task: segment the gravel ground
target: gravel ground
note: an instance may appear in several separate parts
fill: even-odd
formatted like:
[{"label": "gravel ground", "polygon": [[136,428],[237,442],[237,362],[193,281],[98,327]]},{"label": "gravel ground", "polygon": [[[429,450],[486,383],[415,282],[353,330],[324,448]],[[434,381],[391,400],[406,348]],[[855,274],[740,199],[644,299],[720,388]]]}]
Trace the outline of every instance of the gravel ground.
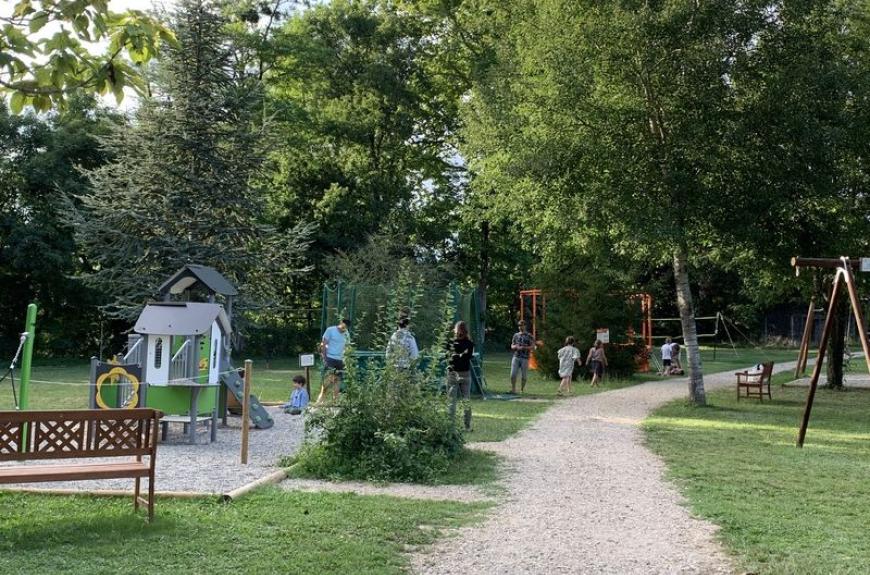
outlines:
[{"label": "gravel ground", "polygon": [[289,490],[338,492],[342,493],[349,492],[361,495],[385,495],[417,499],[472,502],[493,500],[492,498],[478,488],[471,486],[431,486],[393,483],[381,484],[362,482],[335,482],[301,479],[287,479],[280,484],[282,488]]},{"label": "gravel ground", "polygon": [[[427,574],[677,574],[724,574],[734,572],[728,558],[715,541],[716,526],[692,516],[674,486],[664,480],[665,465],[643,445],[643,436],[637,425],[656,407],[670,400],[687,396],[686,378],[652,382],[619,390],[565,400],[546,412],[533,426],[506,441],[487,445],[507,460],[509,473],[505,481],[508,494],[505,501],[494,509],[483,524],[461,529],[457,536],[450,537],[411,558],[416,572]],[[705,376],[706,389],[734,385],[733,372]],[[789,368],[789,364],[775,366],[777,371]]]},{"label": "gravel ground", "polygon": [[[186,437],[181,437],[181,424],[171,424],[169,438],[158,446],[155,488],[159,491],[190,492],[223,494],[265,476],[274,471],[278,460],[283,456],[292,454],[300,447],[304,434],[304,421],[302,417],[283,414],[279,408],[268,408],[276,423],[271,429],[263,430],[252,428],[249,434],[249,465],[240,465],[241,417],[228,417],[228,427],[219,427],[216,442],[208,444],[208,433],[204,426],[200,426],[197,444],[186,444]],[[132,490],[133,479],[111,479],[72,482],[28,483],[19,486],[28,488],[73,489],[84,491],[113,490],[117,489]],[[120,458],[95,458],[81,461],[118,461]],[[45,464],[58,463],[46,460]],[[30,465],[40,462],[26,462]]]}]

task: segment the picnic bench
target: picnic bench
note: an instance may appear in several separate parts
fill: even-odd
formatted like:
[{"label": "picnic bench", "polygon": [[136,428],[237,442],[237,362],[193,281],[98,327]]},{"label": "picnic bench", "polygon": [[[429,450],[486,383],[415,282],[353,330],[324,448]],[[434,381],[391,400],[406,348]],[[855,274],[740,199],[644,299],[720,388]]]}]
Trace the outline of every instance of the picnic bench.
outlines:
[{"label": "picnic bench", "polygon": [[[770,385],[773,370],[774,362],[767,362],[762,364],[762,370],[753,372],[748,371],[737,372],[737,397],[738,401],[743,397],[752,398],[756,397],[763,402],[763,396],[766,394],[772,400]],[[741,396],[741,390],[745,390],[745,394]]]},{"label": "picnic bench", "polygon": [[[0,411],[0,462],[15,462],[119,457],[130,457],[128,461],[108,462],[66,462],[62,463],[0,466],[0,485],[5,484],[126,478],[134,479],[134,509],[138,511],[140,503],[147,505],[149,521],[153,520],[155,471],[158,426],[162,413],[152,408],[52,411]],[[140,498],[140,481],[148,477],[148,500]]]}]

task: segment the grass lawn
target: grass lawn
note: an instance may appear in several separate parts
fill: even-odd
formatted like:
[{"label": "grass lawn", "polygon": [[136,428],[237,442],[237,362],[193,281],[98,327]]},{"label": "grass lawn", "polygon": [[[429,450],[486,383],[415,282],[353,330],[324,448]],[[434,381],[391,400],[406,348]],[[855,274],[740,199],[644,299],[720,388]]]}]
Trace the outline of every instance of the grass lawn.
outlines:
[{"label": "grass lawn", "polygon": [[[709,408],[690,408],[682,401],[670,403],[658,410],[644,423],[649,446],[666,460],[669,473],[686,494],[696,512],[721,526],[721,536],[729,550],[737,557],[742,571],[763,574],[865,574],[870,564],[870,444],[870,389],[841,392],[818,389],[804,449],[795,448],[796,433],[806,397],[806,388],[773,386],[774,402],[737,401],[732,390],[715,391],[708,396]],[[773,383],[792,379],[786,374],[778,374]]]},{"label": "grass lawn", "polygon": [[286,492],[270,487],[228,505],[209,500],[158,499],[155,523],[147,525],[142,515],[135,515],[127,498],[96,498],[0,493],[0,573],[79,574],[141,573],[160,574],[192,573],[301,574],[398,574],[407,571],[406,546],[430,543],[440,536],[440,529],[467,524],[480,517],[487,504],[463,504],[347,494]]}]

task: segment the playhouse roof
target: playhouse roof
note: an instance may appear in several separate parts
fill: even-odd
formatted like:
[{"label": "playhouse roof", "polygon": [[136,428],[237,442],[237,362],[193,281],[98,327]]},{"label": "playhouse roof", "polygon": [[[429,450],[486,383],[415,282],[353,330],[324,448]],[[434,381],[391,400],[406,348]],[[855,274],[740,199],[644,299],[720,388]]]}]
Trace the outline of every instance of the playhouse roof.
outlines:
[{"label": "playhouse roof", "polygon": [[209,290],[220,295],[233,296],[238,294],[237,289],[219,272],[211,267],[193,264],[187,264],[161,285],[158,291],[161,295],[168,293],[179,294],[192,287],[197,283],[201,283]]},{"label": "playhouse roof", "polygon": [[210,330],[213,323],[217,320],[225,334],[231,334],[231,329],[229,320],[221,305],[217,304],[188,302],[176,303],[161,302],[148,304],[141,313],[134,327],[134,332],[142,334],[177,335],[200,335]]}]

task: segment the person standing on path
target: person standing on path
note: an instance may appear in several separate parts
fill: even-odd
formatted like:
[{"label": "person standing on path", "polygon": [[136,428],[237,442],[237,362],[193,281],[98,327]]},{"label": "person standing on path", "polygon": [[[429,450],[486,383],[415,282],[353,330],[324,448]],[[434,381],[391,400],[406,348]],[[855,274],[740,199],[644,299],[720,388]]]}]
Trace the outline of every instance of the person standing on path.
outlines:
[{"label": "person standing on path", "polygon": [[470,368],[475,346],[469,337],[467,326],[464,321],[458,321],[454,328],[454,340],[451,344],[451,355],[449,360],[447,381],[450,400],[449,415],[452,421],[455,417],[457,402],[461,402],[463,409],[465,431],[470,433],[472,415],[470,402],[471,380]]},{"label": "person standing on path", "polygon": [[678,342],[674,341],[671,344],[671,357],[673,368],[671,373],[679,373],[683,371],[680,359],[681,346]]},{"label": "person standing on path", "polygon": [[530,354],[535,349],[535,343],[531,334],[526,331],[526,323],[521,319],[518,323],[518,331],[512,338],[511,348],[513,355],[511,365],[511,393],[516,393],[516,381],[518,373],[521,379],[521,392],[523,392],[527,382],[529,360]]},{"label": "person standing on path", "polygon": [[349,339],[349,329],[352,322],[344,317],[337,325],[327,328],[322,336],[321,351],[324,367],[328,371],[333,369],[333,374],[326,373],[317,401],[318,405],[325,399],[326,387],[332,387],[333,400],[337,399],[339,385],[342,379],[345,365],[344,360],[344,352]]},{"label": "person standing on path", "polygon": [[607,360],[602,341],[596,340],[590,349],[586,360],[590,370],[593,374],[591,382],[591,387],[597,387],[603,375],[605,366],[607,368]]},{"label": "person standing on path", "polygon": [[564,396],[566,391],[568,396],[571,394],[571,383],[573,376],[574,364],[582,365],[582,359],[581,354],[578,349],[574,346],[575,341],[574,337],[568,336],[565,341],[565,346],[558,350],[557,355],[559,362],[559,375],[561,380],[557,396]]},{"label": "person standing on path", "polygon": [[671,374],[672,356],[672,341],[669,336],[661,347],[662,366],[663,366],[661,375],[666,376]]}]

